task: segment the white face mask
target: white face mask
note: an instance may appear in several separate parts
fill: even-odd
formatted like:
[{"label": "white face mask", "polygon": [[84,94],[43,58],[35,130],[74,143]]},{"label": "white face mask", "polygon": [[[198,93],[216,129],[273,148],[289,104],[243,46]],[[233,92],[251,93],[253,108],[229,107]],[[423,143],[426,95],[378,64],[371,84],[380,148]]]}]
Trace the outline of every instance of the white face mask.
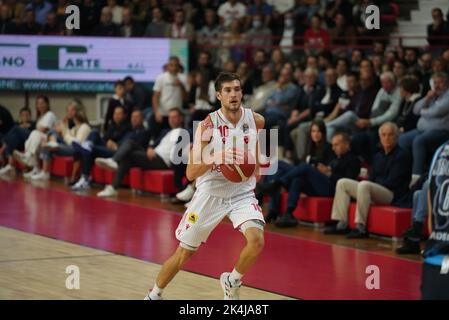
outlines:
[{"label": "white face mask", "polygon": [[293,19],[287,19],[283,22],[285,23],[285,27],[288,28],[292,28],[293,26]]},{"label": "white face mask", "polygon": [[254,28],[258,29],[259,28],[263,25],[262,24],[260,20],[254,20],[252,24]]}]

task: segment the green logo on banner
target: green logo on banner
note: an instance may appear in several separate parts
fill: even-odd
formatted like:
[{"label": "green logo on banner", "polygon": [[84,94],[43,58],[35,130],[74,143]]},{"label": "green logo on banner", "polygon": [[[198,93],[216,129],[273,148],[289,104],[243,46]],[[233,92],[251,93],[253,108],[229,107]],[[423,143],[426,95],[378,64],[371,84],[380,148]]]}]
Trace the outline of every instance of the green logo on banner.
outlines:
[{"label": "green logo on banner", "polygon": [[[77,54],[87,53],[88,49],[84,46],[55,45],[39,45],[37,48],[38,57],[37,55],[37,64],[39,69],[44,70],[60,70],[59,64],[60,60],[59,54],[61,49],[65,49],[66,53],[79,53]],[[75,59],[77,60],[68,59],[63,69],[70,68],[78,68],[76,67],[85,68],[86,63],[81,59]],[[92,66],[98,67],[99,61],[97,60],[93,60]],[[88,60],[91,61],[91,59]]]}]

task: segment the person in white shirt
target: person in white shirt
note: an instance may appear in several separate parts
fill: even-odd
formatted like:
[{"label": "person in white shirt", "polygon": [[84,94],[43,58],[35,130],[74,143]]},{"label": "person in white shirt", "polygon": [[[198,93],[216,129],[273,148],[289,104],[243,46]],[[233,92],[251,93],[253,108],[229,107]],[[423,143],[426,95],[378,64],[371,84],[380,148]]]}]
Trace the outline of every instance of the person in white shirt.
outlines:
[{"label": "person in white shirt", "polygon": [[55,125],[57,121],[57,117],[50,109],[50,102],[48,97],[40,94],[36,99],[36,104],[37,118],[36,129],[32,131],[25,143],[25,151],[21,152],[15,149],[12,156],[19,162],[28,168],[34,168],[29,172],[23,175],[27,178],[36,173],[38,169],[37,166],[39,151],[41,144],[48,139],[47,138],[48,133]]},{"label": "person in white shirt", "polygon": [[237,19],[239,20],[245,17],[246,13],[246,6],[236,0],[229,0],[221,5],[218,10],[218,15],[225,26],[228,27],[233,20]]},{"label": "person in white shirt", "polygon": [[183,103],[187,96],[187,81],[185,76],[180,73],[180,63],[177,57],[171,56],[166,67],[166,71],[157,76],[153,89],[153,95],[152,100],[153,114],[150,119],[149,123],[150,135],[152,139],[158,136],[162,130],[169,127],[168,120],[168,114],[170,109],[177,108],[182,109]]},{"label": "person in white shirt", "polygon": [[174,108],[169,111],[168,118],[170,129],[155,146],[150,146],[146,149],[136,145],[134,149],[130,149],[127,156],[123,157],[122,161],[111,166],[108,167],[116,172],[112,185],[107,185],[104,190],[98,193],[97,196],[102,197],[112,197],[117,195],[117,190],[126,174],[131,167],[138,167],[147,170],[158,170],[169,169],[171,166],[172,153],[176,151],[176,144],[181,141],[179,140],[184,122],[184,118],[181,109],[177,108]]},{"label": "person in white shirt", "polygon": [[[91,131],[91,128],[88,123],[83,107],[75,101],[72,101],[67,108],[67,113],[63,120],[57,122],[53,130],[50,131],[48,141],[42,144],[40,155],[42,162],[42,170],[37,172],[31,176],[31,180],[49,180],[50,176],[51,160],[53,155],[64,156],[73,156],[75,151],[71,143],[75,141],[81,143],[85,141]],[[79,168],[79,162],[77,162],[72,172],[71,183],[75,182],[75,175]]]}]

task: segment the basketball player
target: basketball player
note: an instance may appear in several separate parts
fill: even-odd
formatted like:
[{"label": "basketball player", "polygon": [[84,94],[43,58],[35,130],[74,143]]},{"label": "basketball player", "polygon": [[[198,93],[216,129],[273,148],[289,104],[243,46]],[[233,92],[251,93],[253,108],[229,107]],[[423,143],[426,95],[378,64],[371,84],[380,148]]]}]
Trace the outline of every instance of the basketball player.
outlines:
[{"label": "basketball player", "polygon": [[421,287],[422,297],[423,300],[449,299],[449,141],[447,141],[435,153],[429,173],[429,189],[428,193],[429,221],[429,226],[431,231],[424,253],[424,261],[422,271],[422,283]]},{"label": "basketball player", "polygon": [[[231,220],[233,227],[241,232],[246,239],[246,243],[232,272],[224,272],[220,278],[225,300],[238,300],[242,277],[256,261],[264,247],[264,219],[262,211],[254,194],[256,179],[255,174],[244,182],[234,183],[227,180],[219,171],[219,166],[224,160],[242,163],[242,151],[223,150],[223,144],[228,141],[237,140],[245,144],[250,144],[249,149],[257,149],[257,132],[264,127],[264,117],[241,106],[242,94],[241,82],[238,75],[233,73],[220,73],[215,82],[216,95],[221,104],[221,108],[209,114],[200,124],[195,134],[193,150],[189,153],[189,161],[186,171],[187,178],[191,181],[196,180],[197,189],[176,231],[176,236],[180,243],[174,254],[164,263],[156,279],[154,286],[144,300],[161,300],[163,290],[208,237],[217,225],[227,216]],[[202,154],[206,147],[212,147],[214,162],[206,161]],[[256,162],[256,172],[260,166]],[[194,152],[195,149],[202,152]]]}]

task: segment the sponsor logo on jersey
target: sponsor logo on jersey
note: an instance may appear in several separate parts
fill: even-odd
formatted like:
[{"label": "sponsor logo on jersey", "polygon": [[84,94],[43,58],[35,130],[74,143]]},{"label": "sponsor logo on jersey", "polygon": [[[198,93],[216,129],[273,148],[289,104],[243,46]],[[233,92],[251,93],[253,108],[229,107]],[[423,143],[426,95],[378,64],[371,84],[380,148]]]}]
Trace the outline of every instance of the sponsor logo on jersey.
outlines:
[{"label": "sponsor logo on jersey", "polygon": [[249,131],[249,125],[246,123],[245,122],[242,126],[242,130],[244,134],[248,133]]},{"label": "sponsor logo on jersey", "polygon": [[188,221],[193,224],[197,222],[196,221],[198,220],[198,215],[195,213],[189,213],[188,217]]}]

